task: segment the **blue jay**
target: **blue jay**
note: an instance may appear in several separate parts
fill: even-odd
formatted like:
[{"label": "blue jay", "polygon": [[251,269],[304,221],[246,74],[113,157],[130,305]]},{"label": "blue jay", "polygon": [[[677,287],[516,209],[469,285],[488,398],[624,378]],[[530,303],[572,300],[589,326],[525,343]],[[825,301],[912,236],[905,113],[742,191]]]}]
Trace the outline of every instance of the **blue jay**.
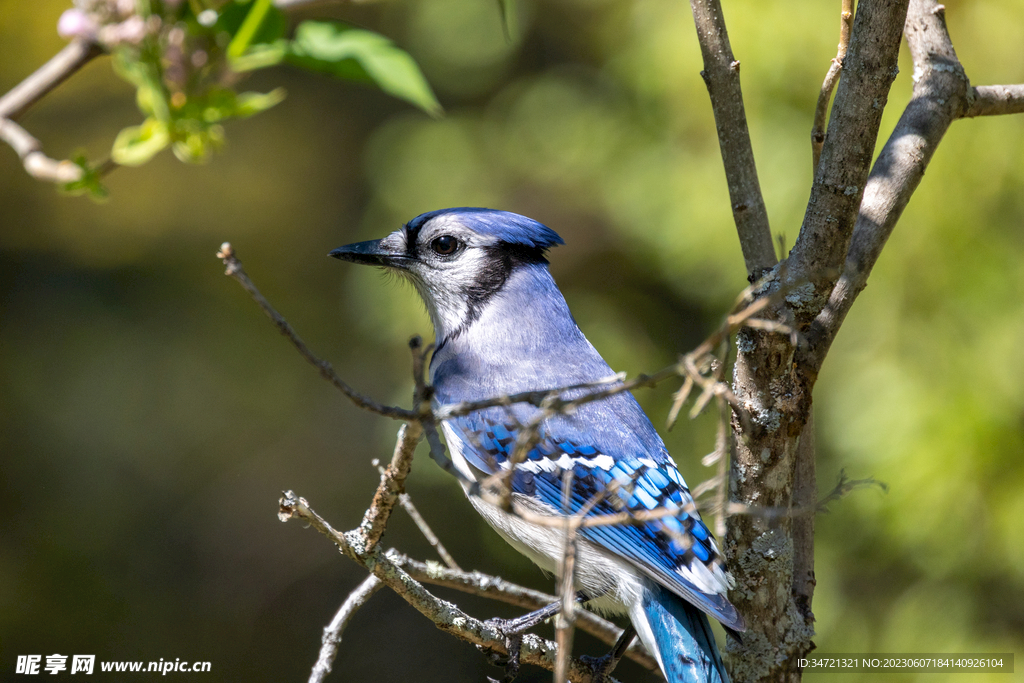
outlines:
[{"label": "blue jay", "polygon": [[[541,426],[539,442],[512,471],[512,499],[526,510],[551,515],[563,514],[563,474],[572,469],[570,507],[572,513],[598,498],[589,515],[673,508],[680,514],[642,523],[580,528],[575,582],[591,608],[611,614],[627,613],[639,638],[657,660],[669,683],[688,681],[728,681],[706,614],[713,616],[731,631],[744,631],[743,621],[725,595],[731,581],[714,539],[696,511],[689,490],[651,422],[629,392],[577,406],[572,414],[549,417]],[[454,208],[422,214],[383,239],[346,245],[330,253],[338,259],[383,267],[407,277],[424,300],[435,330],[436,347],[430,365],[430,378],[438,405],[596,382],[615,374],[579,329],[549,271],[545,251],[564,242],[554,231],[534,220],[509,212],[476,208]],[[518,433],[540,410],[522,402],[511,406],[493,407],[441,423],[453,463],[462,474],[464,488],[508,467]],[[547,572],[555,572],[564,547],[564,530],[535,524],[471,494],[470,503],[503,538]],[[587,390],[575,389],[562,395],[574,398]]]}]

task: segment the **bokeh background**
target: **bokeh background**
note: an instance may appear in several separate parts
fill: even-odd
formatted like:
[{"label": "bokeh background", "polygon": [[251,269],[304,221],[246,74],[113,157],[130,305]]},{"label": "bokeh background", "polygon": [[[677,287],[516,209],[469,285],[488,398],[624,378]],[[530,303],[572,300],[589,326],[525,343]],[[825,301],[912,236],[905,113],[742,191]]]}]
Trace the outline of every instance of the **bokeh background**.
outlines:
[{"label": "bokeh background", "polygon": [[[420,212],[447,206],[482,205],[525,213],[555,228],[568,243],[552,252],[552,269],[584,331],[615,368],[632,374],[660,368],[704,338],[745,282],[689,8],[680,0],[517,0],[508,40],[493,0],[434,0],[327,6],[300,16],[342,18],[387,34],[416,56],[448,113],[438,121],[371,89],[282,68],[254,75],[252,89],[286,86],[288,99],[267,113],[227,126],[228,147],[205,166],[183,166],[167,151],[145,166],[109,175],[109,202],[65,197],[26,176],[10,149],[0,151],[0,678],[11,679],[17,654],[96,654],[100,660],[210,660],[214,669],[201,680],[305,680],[319,648],[321,629],[364,573],[314,532],[276,520],[278,492],[293,488],[339,528],[355,526],[377,480],[370,459],[389,457],[397,424],[357,410],[306,366],[223,270],[214,253],[229,239],[260,287],[311,345],[357,388],[382,400],[409,404],[408,336],[431,331],[412,289],[325,256],[337,245],[384,235]],[[821,652],[1008,652],[1024,650],[1024,116],[957,121],[949,132],[829,356],[816,391],[820,488],[830,489],[842,468],[853,478],[876,477],[890,487],[855,492],[817,520],[817,644]],[[724,2],[773,231],[791,247],[807,200],[811,171],[809,133],[816,94],[837,42],[839,1],[736,0]],[[444,635],[396,597],[380,592],[345,633],[332,680],[480,680],[498,673],[471,647]],[[59,158],[83,148],[102,158],[120,128],[140,121],[130,88],[100,58],[32,110],[22,121]],[[409,486],[414,500],[462,565],[550,591],[553,585],[473,516],[459,488],[420,452]],[[948,1],[947,15],[958,54],[976,84],[1024,81],[1024,8],[1018,0]],[[55,25],[68,2],[0,0],[0,90],[6,91],[61,48]],[[663,434],[691,485],[711,475],[699,459],[713,448],[713,418],[702,418]],[[414,556],[430,558],[430,549],[399,510],[384,540]],[[910,92],[912,69],[904,54],[882,128],[887,136]],[[637,395],[657,425],[664,425],[673,386]],[[502,605],[450,595],[482,618],[513,613]],[[651,680],[626,664],[618,672],[626,680]],[[595,642],[581,637],[577,651],[598,654]],[[546,673],[531,669],[522,680],[547,680]]]}]

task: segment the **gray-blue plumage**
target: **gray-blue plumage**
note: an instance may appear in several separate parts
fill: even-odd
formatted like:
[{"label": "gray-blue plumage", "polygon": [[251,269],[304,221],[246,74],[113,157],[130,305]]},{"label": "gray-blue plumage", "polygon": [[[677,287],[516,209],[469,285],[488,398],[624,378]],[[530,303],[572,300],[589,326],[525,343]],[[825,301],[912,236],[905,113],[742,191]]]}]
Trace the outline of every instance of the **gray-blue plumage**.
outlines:
[{"label": "gray-blue plumage", "polygon": [[[727,680],[705,614],[711,614],[732,630],[743,631],[743,622],[725,596],[730,581],[713,538],[695,510],[688,490],[656,431],[629,392],[578,406],[571,415],[556,415],[544,421],[539,442],[516,468],[512,478],[513,497],[528,510],[557,515],[562,509],[563,472],[574,470],[570,508],[576,511],[616,480],[620,488],[592,508],[591,515],[631,510],[680,509],[679,514],[640,524],[586,527],[581,532],[576,582],[598,609],[629,614],[643,643],[652,651],[669,681]],[[423,297],[434,325],[437,347],[429,369],[436,400],[442,404],[596,382],[614,374],[579,329],[548,270],[544,252],[563,240],[546,226],[517,214],[476,208],[456,208],[423,214],[383,239],[340,248],[331,255],[347,260],[387,267],[407,276]],[[507,467],[518,430],[538,414],[538,409],[525,404],[487,409],[446,421],[442,426],[454,462],[467,478],[478,480]],[[504,538],[548,572],[555,569],[563,546],[561,531],[529,523],[473,496],[470,502]],[[569,398],[585,390],[565,391]]]}]

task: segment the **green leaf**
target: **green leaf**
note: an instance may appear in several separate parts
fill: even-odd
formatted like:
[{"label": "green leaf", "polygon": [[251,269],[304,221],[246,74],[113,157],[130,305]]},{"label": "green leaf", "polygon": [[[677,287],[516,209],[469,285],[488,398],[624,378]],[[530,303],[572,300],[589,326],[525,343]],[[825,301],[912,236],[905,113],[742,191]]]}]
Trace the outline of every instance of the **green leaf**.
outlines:
[{"label": "green leaf", "polygon": [[142,125],[124,128],[118,135],[115,140],[112,151],[112,158],[117,164],[129,166],[137,166],[145,163],[169,144],[170,140],[169,131],[164,123],[153,118],[148,118]]},{"label": "green leaf", "polygon": [[245,118],[262,112],[274,106],[279,103],[285,98],[286,92],[284,88],[277,88],[267,93],[249,92],[240,93],[237,97],[234,115],[239,118]]},{"label": "green leaf", "polygon": [[88,162],[87,158],[84,153],[79,153],[71,160],[82,169],[82,176],[79,180],[58,186],[61,192],[73,196],[88,194],[91,199],[97,202],[105,201],[109,196],[109,189],[101,183],[102,171]]},{"label": "green leaf", "polygon": [[[214,32],[225,32],[233,38],[237,36],[250,13],[255,10],[255,3],[250,0],[233,0],[222,7],[216,23],[212,28]],[[271,43],[286,36],[288,24],[287,16],[274,5],[267,9],[261,23],[249,42],[249,46],[264,43]]]},{"label": "green leaf", "polygon": [[234,72],[242,72],[260,69],[280,64],[288,56],[288,41],[280,40],[273,43],[265,43],[253,45],[238,57],[229,59],[229,65]]},{"label": "green leaf", "polygon": [[379,34],[333,22],[304,21],[298,27],[285,61],[309,70],[330,73],[340,78],[374,84],[387,93],[416,105],[432,116],[439,116],[443,111],[420,69],[410,55]]},{"label": "green leaf", "polygon": [[[231,32],[233,37],[227,48],[228,59],[234,59],[242,56],[250,45],[261,43],[271,42],[283,37],[286,27],[286,20],[282,12],[274,7],[272,0],[253,0],[245,12],[244,17],[237,29]],[[221,18],[224,26],[229,26],[234,21],[234,17],[231,13],[238,11],[239,3],[234,3],[227,7]],[[217,24],[222,24],[220,19]]]}]

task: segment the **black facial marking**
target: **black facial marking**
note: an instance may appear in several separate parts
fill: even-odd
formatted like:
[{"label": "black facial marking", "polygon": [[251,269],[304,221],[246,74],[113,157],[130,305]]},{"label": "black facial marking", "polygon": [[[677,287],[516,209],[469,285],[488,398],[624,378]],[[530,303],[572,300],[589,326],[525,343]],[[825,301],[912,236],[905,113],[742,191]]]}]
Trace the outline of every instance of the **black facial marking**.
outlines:
[{"label": "black facial marking", "polygon": [[459,337],[471,324],[477,320],[484,305],[489,299],[502,289],[512,272],[519,266],[533,264],[548,264],[547,260],[544,256],[543,249],[505,242],[501,242],[493,246],[483,247],[486,257],[484,265],[473,284],[466,288],[467,315],[463,323],[446,338],[442,340],[435,354],[451,339]]},{"label": "black facial marking", "polygon": [[406,241],[406,256],[411,258],[416,256],[417,252],[417,248],[418,236],[423,226],[424,222],[417,222],[411,221],[404,226]]},{"label": "black facial marking", "polygon": [[514,269],[522,265],[548,263],[540,249],[517,244],[499,243],[498,245],[483,248],[487,256],[484,266],[478,274],[476,280],[466,291],[469,313],[465,326],[477,319],[484,304],[503,287]]}]

